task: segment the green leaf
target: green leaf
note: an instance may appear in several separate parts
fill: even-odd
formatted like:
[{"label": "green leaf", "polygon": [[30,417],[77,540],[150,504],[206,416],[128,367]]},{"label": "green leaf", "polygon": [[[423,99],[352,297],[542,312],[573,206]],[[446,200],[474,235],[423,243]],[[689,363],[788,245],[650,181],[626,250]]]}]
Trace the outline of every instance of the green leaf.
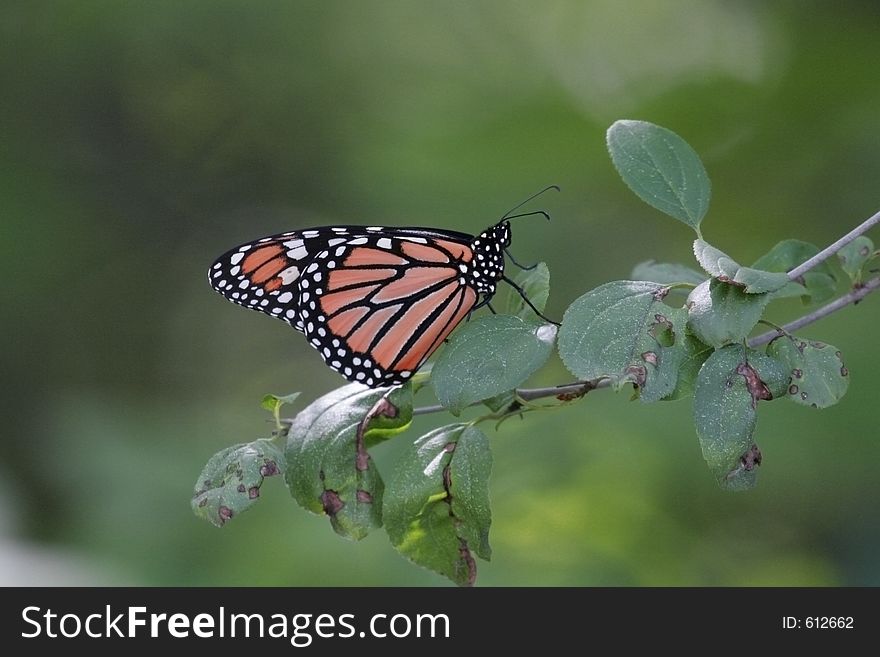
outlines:
[{"label": "green leaf", "polygon": [[675,388],[679,367],[685,355],[684,342],[686,315],[685,309],[674,309],[661,302],[669,288],[656,283],[639,281],[615,281],[598,287],[577,299],[566,311],[559,336],[559,352],[566,367],[577,377],[587,380],[608,376],[617,389],[630,382],[639,387],[641,400],[648,402],[659,400],[671,394]]},{"label": "green leaf", "polygon": [[488,483],[492,460],[488,440],[478,428],[465,424],[453,424],[436,429],[416,440],[400,458],[386,492],[384,516],[386,530],[394,547],[412,561],[443,575],[460,585],[472,585],[476,577],[476,565],[472,553],[487,561],[491,555],[488,537],[491,520],[488,491]]},{"label": "green leaf", "polygon": [[861,278],[862,270],[866,262],[874,256],[875,252],[873,241],[865,236],[859,236],[851,242],[843,247],[837,254],[838,260],[842,268],[853,283],[861,283]]},{"label": "green leaf", "polygon": [[756,468],[761,462],[761,454],[753,438],[756,422],[757,401],[774,399],[774,389],[778,394],[784,391],[786,374],[782,365],[770,357],[739,345],[730,345],[714,352],[701,367],[694,392],[694,419],[704,458],[723,489],[742,490],[750,488],[756,483]]},{"label": "green leaf", "polygon": [[653,260],[647,260],[636,265],[632,271],[631,276],[632,280],[648,281],[666,285],[681,283],[698,285],[707,279],[705,275],[689,267],[680,264],[664,263],[658,263]]},{"label": "green leaf", "polygon": [[321,397],[298,414],[288,430],[286,457],[289,466],[286,471],[286,482],[294,499],[304,508],[315,513],[327,513],[335,531],[345,537],[359,540],[381,525],[384,485],[380,475],[367,450],[372,445],[404,430],[412,419],[412,394],[409,385],[397,388],[368,389],[360,384],[349,384]]},{"label": "green leaf", "polygon": [[195,514],[220,527],[236,515],[245,511],[258,501],[264,478],[279,474],[285,470],[285,460],[280,448],[270,441],[261,439],[253,442],[231,446],[212,456],[205,466],[196,483],[191,504]]},{"label": "green leaf", "polygon": [[456,414],[472,403],[491,397],[516,387],[542,366],[551,355],[557,330],[555,326],[548,324],[538,326],[508,315],[489,315],[470,322],[454,334],[435,363],[432,372],[431,383],[438,399],[443,406]]},{"label": "green leaf", "polygon": [[742,266],[732,259],[728,255],[701,239],[696,239],[693,247],[695,256],[702,267],[711,275],[721,281],[741,287],[747,294],[757,294],[779,290],[789,283],[787,274],[779,272],[771,272]]},{"label": "green leaf", "polygon": [[715,349],[704,343],[687,331],[685,331],[684,344],[684,355],[681,362],[674,392],[663,399],[671,401],[692,395],[700,368]]},{"label": "green leaf", "polygon": [[689,225],[700,235],[699,226],[708,209],[711,192],[710,181],[703,165],[695,151],[679,136],[665,128],[644,121],[618,120],[607,131],[607,144],[613,163],[624,181],[636,195],[655,208]]},{"label": "green leaf", "polygon": [[268,394],[263,397],[261,401],[261,407],[269,411],[274,412],[285,404],[291,404],[300,396],[301,392],[297,392],[283,396]]},{"label": "green leaf", "polygon": [[299,397],[300,393],[296,392],[285,396],[277,396],[272,394],[268,394],[263,397],[261,401],[261,407],[273,413],[279,433],[282,429],[282,425],[280,417],[280,410],[283,405],[293,403]]},{"label": "green leaf", "polygon": [[[797,282],[793,281],[773,293],[773,298],[801,296],[804,302],[819,303],[832,297],[836,290],[836,275],[826,260],[800,277]],[[788,272],[818,253],[819,248],[810,243],[794,239],[788,239],[778,243],[766,254],[757,260],[752,266],[770,272]]]},{"label": "green leaf", "polygon": [[[543,313],[549,296],[550,284],[550,272],[545,262],[539,262],[533,269],[520,271],[513,279],[524,292],[526,296],[539,311]],[[533,310],[526,303],[522,296],[510,286],[502,312],[504,314],[513,315],[527,321],[540,321]]]},{"label": "green leaf", "polygon": [[697,338],[707,344],[717,347],[733,342],[738,342],[747,336],[757,323],[770,299],[769,294],[747,294],[741,288],[711,278],[695,288],[689,296],[686,305],[688,309],[688,326]]},{"label": "green leaf", "polygon": [[825,408],[836,404],[846,393],[849,381],[849,373],[842,359],[841,352],[834,346],[821,342],[804,340],[795,336],[784,335],[774,339],[767,347],[767,353],[785,364],[790,377],[788,381],[787,398],[799,404],[816,408]]}]

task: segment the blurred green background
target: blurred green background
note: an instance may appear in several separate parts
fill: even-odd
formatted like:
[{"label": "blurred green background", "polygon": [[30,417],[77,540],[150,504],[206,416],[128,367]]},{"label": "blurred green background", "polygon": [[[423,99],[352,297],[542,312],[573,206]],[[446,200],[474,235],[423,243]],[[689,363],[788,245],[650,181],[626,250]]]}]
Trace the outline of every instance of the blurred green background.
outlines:
[{"label": "blurred green background", "polygon": [[[617,118],[647,119],[678,132],[701,153],[713,182],[713,204],[702,228],[708,240],[748,264],[783,238],[796,237],[824,246],[880,208],[880,7],[876,2],[569,1],[565,2],[5,2],[0,10],[0,169],[3,433],[0,466],[0,584],[269,585],[445,585],[446,581],[403,560],[379,531],[357,545],[336,538],[326,520],[296,508],[278,477],[266,482],[261,503],[221,531],[194,517],[188,507],[193,484],[207,457],[227,445],[266,435],[272,428],[258,402],[264,393],[301,390],[308,401],[343,383],[289,326],[226,303],[206,285],[205,269],[225,248],[265,234],[325,223],[424,225],[474,232],[488,226],[512,205],[551,182],[564,190],[540,200],[554,220],[516,223],[513,250],[520,261],[547,260],[554,278],[548,313],[557,316],[584,290],[628,275],[633,263],[650,258],[691,263],[691,231],[640,202],[618,178],[605,152],[604,131]],[[739,495],[720,492],[705,465],[693,430],[689,400],[645,406],[604,390],[565,410],[507,422],[494,434],[492,562],[478,564],[483,585],[880,585],[880,457],[877,422],[880,298],[871,298],[804,331],[843,349],[851,374],[850,392],[837,407],[817,412],[782,402],[762,405],[757,434],[765,458],[757,490]],[[401,443],[451,418],[431,415],[373,454],[386,471]],[[570,380],[557,359],[533,380],[537,386]],[[771,313],[780,323],[803,312],[796,301]]]}]

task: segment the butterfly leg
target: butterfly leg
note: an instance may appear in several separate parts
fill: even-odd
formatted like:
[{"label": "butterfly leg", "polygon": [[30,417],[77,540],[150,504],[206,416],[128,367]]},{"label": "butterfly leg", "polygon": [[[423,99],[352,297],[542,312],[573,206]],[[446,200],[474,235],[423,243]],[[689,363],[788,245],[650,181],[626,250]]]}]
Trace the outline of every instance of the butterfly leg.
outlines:
[{"label": "butterfly leg", "polygon": [[525,271],[531,271],[537,267],[538,263],[535,263],[529,266],[525,266],[516,261],[516,260],[513,256],[509,251],[510,250],[504,249],[507,256],[514,265]]},{"label": "butterfly leg", "polygon": [[528,306],[542,319],[557,326],[561,326],[560,323],[550,319],[537,309],[534,305],[528,298],[522,288],[513,281],[505,276],[501,278],[517,291]]}]

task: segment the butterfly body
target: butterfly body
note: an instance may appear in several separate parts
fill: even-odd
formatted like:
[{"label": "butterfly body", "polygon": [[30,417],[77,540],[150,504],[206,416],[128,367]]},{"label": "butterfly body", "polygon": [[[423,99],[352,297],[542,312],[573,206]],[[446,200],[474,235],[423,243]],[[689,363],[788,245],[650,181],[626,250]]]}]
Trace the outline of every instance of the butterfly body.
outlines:
[{"label": "butterfly body", "polygon": [[207,273],[212,288],[234,303],[283,320],[302,333],[329,366],[349,380],[376,387],[400,384],[408,380],[471,311],[490,300],[504,274],[504,251],[510,244],[510,224],[505,219],[477,235],[427,228],[394,228],[351,226],[322,227],[287,232],[243,244],[218,257]]}]

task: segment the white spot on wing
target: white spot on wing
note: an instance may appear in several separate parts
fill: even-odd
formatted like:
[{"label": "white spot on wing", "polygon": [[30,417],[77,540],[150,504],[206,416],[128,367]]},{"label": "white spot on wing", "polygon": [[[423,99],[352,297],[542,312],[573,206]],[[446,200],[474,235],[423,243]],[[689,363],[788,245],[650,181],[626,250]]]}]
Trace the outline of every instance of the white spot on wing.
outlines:
[{"label": "white spot on wing", "polygon": [[384,249],[391,249],[392,245],[392,242],[390,238],[380,238],[377,242],[377,247]]},{"label": "white spot on wing", "polygon": [[289,291],[282,293],[278,298],[276,302],[284,304],[292,300],[293,294]]},{"label": "white spot on wing", "polygon": [[284,285],[288,285],[299,277],[299,269],[295,266],[291,266],[281,272],[279,275],[281,278]]},{"label": "white spot on wing", "polygon": [[307,257],[308,253],[305,247],[300,245],[300,246],[293,248],[287,252],[287,256],[292,259],[296,260],[300,260]]}]

